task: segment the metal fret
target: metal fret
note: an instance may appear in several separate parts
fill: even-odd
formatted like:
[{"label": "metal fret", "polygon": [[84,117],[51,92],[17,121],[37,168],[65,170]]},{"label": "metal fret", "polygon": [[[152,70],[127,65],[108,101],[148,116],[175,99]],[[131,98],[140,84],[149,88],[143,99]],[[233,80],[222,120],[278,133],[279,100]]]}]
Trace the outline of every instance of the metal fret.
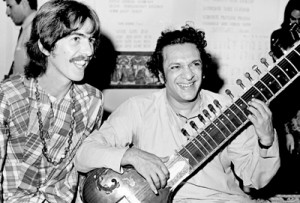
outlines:
[{"label": "metal fret", "polygon": [[[261,80],[262,82],[259,84],[263,84],[265,88],[266,88],[272,93],[272,97],[273,96],[276,92],[273,91],[275,90],[270,87],[274,84],[275,81],[275,86],[279,84],[279,86],[277,86],[277,89],[280,89],[282,86],[277,81],[271,74],[267,73]],[[271,98],[270,96],[267,100],[266,98],[266,102],[269,98]],[[267,84],[268,82],[268,86]]]},{"label": "metal fret", "polygon": [[269,89],[274,93],[272,94],[276,94],[282,87],[280,84],[281,83],[276,82],[278,81],[276,80],[268,73],[261,79],[262,84],[263,84]]},{"label": "metal fret", "polygon": [[[243,108],[243,106],[245,110],[246,110],[248,106],[246,102],[244,101],[243,101],[242,97],[239,99],[235,101],[237,102],[232,103],[240,110],[238,111],[242,112],[242,113],[241,117],[240,115],[239,117],[242,121],[243,124],[246,119],[247,121],[247,115],[244,111]],[[242,103],[238,102],[241,101],[242,101]],[[236,114],[237,116],[240,114]],[[244,117],[242,117],[243,114],[243,116],[246,116]],[[244,104],[245,106],[242,105]]]},{"label": "metal fret", "polygon": [[250,101],[251,101],[252,98],[256,98],[261,100],[263,101],[267,101],[267,99],[264,95],[256,86],[260,85],[265,86],[260,83],[259,85],[258,83],[256,84],[247,91],[241,98],[242,99],[243,99],[246,104]]},{"label": "metal fret", "polygon": [[[225,115],[221,114],[219,117],[219,121],[220,120],[224,123],[228,129],[230,128],[230,131],[233,132],[237,129],[236,128],[232,121],[228,119]],[[229,124],[233,127],[233,129],[232,131],[230,127],[228,127],[229,126],[225,124]],[[221,118],[225,118],[227,122],[223,122],[223,119]]]},{"label": "metal fret", "polygon": [[208,143],[212,144],[206,139],[205,138],[205,137],[209,137],[210,139],[210,141],[211,139],[216,146],[219,144],[211,137],[211,135],[206,131],[208,130],[204,129],[201,134],[202,134],[204,140],[205,139]]},{"label": "metal fret", "polygon": [[[272,76],[273,78],[277,83],[280,87],[279,90],[280,88],[281,90],[282,86],[278,79],[270,72],[269,76],[270,74],[271,78]],[[276,68],[275,66],[274,70]],[[273,95],[275,94],[274,92]]]},{"label": "metal fret", "polygon": [[222,120],[221,122],[221,118],[220,120],[218,116],[216,119],[216,121],[214,121],[214,122],[216,126],[218,124],[216,123],[215,122],[217,122],[217,120],[223,125],[227,131],[228,133],[226,134],[229,134],[224,136],[226,137],[231,134],[232,130],[231,132],[229,128],[228,130],[228,128],[223,122]]},{"label": "metal fret", "polygon": [[[223,138],[224,138],[228,137],[226,136],[225,135],[213,122],[208,126],[211,133],[213,130],[215,132],[214,135],[219,135],[218,131],[219,132],[224,136],[222,138],[222,142],[224,139]],[[216,141],[214,138],[219,138],[215,136],[212,136],[213,139],[219,144],[217,139]]]},{"label": "metal fret", "polygon": [[[189,150],[184,146],[183,146],[179,153],[182,154],[180,155],[188,159],[190,165],[193,166],[194,166],[200,162],[200,161],[197,160],[197,158],[193,157],[197,155],[198,158],[199,153],[196,153],[192,154],[190,150]],[[202,158],[198,160],[201,160],[205,158],[203,155],[199,157]],[[187,146],[192,143],[189,142]],[[189,158],[191,157],[192,159]],[[196,152],[198,152],[197,150]]]},{"label": "metal fret", "polygon": [[[231,120],[229,116],[232,115],[235,117],[233,118],[238,118],[234,121],[239,121],[238,125],[237,123],[238,126],[236,126],[237,125],[233,122],[236,127],[237,128],[244,122],[233,112],[235,111],[233,111],[229,108],[225,111],[224,115],[230,120]],[[229,112],[233,114],[229,114],[225,112],[229,111],[231,111]]]},{"label": "metal fret", "polygon": [[[195,143],[198,143],[204,148],[207,153],[207,155],[210,151],[206,149],[206,148],[196,137],[192,140],[190,141],[192,142],[196,145],[197,145],[198,148],[200,149],[197,144]],[[205,155],[206,155],[206,154],[205,153]]]},{"label": "metal fret", "polygon": [[[293,52],[287,56],[286,59],[291,65],[294,69],[296,72],[297,74],[299,72],[292,62],[291,62],[289,58],[288,59],[289,55],[291,58],[293,54]],[[295,75],[296,75],[296,74],[295,73]]]},{"label": "metal fret", "polygon": [[206,154],[202,152],[202,151],[195,142],[194,138],[192,141],[191,139],[191,142],[198,150],[199,151],[204,155],[206,155]]},{"label": "metal fret", "polygon": [[[204,136],[200,136],[202,132],[202,134],[205,132],[200,131],[200,130],[197,126],[194,121],[191,121],[190,124],[193,129],[195,129],[195,130],[199,135],[194,138],[195,139],[205,147],[205,145],[200,142],[201,141],[196,138],[198,137],[202,139],[208,144],[211,149],[214,149],[212,145],[205,139],[204,140]],[[208,151],[206,148],[205,149]]]},{"label": "metal fret", "polygon": [[215,148],[205,139],[204,138],[201,134],[202,133],[203,133],[202,131],[199,135],[194,138],[195,139],[205,147],[206,150],[208,148],[204,146],[206,145],[204,144],[200,141],[201,140],[199,139],[204,140],[204,142],[206,142],[211,149],[212,150]]},{"label": "metal fret", "polygon": [[[262,95],[265,101],[269,100],[267,99],[271,97],[268,97],[268,98],[265,96],[266,95],[262,93],[264,90],[267,90],[263,88],[256,87],[256,85],[254,85],[253,88],[255,88],[257,92],[261,93],[261,95]],[[275,95],[270,91],[270,89],[268,88],[266,89],[269,90],[270,94],[271,92],[271,96]],[[261,83],[258,84],[257,82],[257,85],[260,85]]]},{"label": "metal fret", "polygon": [[288,59],[284,59],[280,62],[279,62],[277,66],[281,67],[283,71],[287,74],[290,79],[291,80],[297,73],[297,71],[296,71],[294,66],[291,65],[290,61],[286,60]]},{"label": "metal fret", "polygon": [[281,87],[282,87],[287,84],[290,80],[289,76],[285,73],[281,67],[277,66],[275,66],[271,71],[270,69],[270,74],[272,74],[277,80],[281,85]]}]

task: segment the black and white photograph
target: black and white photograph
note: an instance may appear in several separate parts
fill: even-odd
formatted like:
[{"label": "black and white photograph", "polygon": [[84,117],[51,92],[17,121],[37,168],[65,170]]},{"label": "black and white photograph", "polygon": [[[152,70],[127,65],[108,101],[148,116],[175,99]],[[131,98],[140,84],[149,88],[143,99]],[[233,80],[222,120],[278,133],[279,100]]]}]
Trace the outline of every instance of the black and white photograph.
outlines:
[{"label": "black and white photograph", "polygon": [[299,95],[300,79],[300,0],[3,0],[0,4],[0,22],[2,29],[0,33],[0,203],[300,203],[300,99]]}]

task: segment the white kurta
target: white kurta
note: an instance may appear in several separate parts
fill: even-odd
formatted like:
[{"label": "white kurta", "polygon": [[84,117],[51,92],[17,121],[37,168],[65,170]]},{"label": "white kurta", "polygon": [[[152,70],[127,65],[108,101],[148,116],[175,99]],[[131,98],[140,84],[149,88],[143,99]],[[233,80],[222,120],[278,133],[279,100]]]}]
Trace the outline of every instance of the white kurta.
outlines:
[{"label": "white kurta", "polygon": [[[186,126],[179,126],[179,118],[171,108],[166,99],[166,91],[163,89],[147,95],[142,95],[131,98],[117,108],[104,123],[99,131],[94,131],[84,142],[77,154],[75,161],[75,165],[79,171],[86,172],[95,168],[105,167],[110,168],[116,171],[122,171],[120,164],[123,156],[130,142],[136,147],[161,157],[173,155],[175,150],[180,150],[187,140],[180,131],[181,127],[186,127],[191,134],[194,133]],[[243,202],[251,201],[244,191],[240,188],[238,179],[242,180],[244,186],[258,189],[264,187],[276,173],[280,165],[279,150],[278,143],[276,134],[272,147],[267,150],[260,149],[257,136],[252,125],[237,136],[237,137],[198,172],[186,181],[184,185],[178,190],[174,198],[174,202],[202,202],[214,201]],[[213,104],[213,100],[217,99],[221,103],[223,107],[231,103],[230,99],[221,95],[204,90],[202,90],[199,102],[199,112],[195,112],[195,115],[201,113],[204,108],[207,109],[207,104]],[[194,119],[199,124],[198,117]]]}]

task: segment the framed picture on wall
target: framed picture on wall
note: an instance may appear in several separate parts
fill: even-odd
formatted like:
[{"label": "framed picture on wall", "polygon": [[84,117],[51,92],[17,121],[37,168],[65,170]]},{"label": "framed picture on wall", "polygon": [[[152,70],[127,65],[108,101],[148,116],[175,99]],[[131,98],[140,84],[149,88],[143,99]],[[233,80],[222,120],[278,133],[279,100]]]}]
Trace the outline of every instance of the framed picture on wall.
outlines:
[{"label": "framed picture on wall", "polygon": [[157,78],[147,69],[146,64],[149,59],[152,52],[120,52],[117,57],[115,70],[111,76],[111,80],[110,85],[111,88],[160,88],[164,86],[158,78]]}]

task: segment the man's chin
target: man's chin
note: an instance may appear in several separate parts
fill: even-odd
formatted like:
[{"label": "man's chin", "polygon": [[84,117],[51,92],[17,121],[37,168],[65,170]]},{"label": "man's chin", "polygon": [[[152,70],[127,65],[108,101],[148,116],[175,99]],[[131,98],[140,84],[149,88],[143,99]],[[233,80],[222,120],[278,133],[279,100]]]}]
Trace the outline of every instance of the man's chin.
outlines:
[{"label": "man's chin", "polygon": [[197,98],[197,96],[195,95],[191,95],[187,96],[183,96],[181,97],[183,101],[188,102],[192,102],[196,100]]},{"label": "man's chin", "polygon": [[77,82],[79,82],[83,80],[84,76],[84,75],[80,76],[74,76],[72,79],[72,81]]}]

